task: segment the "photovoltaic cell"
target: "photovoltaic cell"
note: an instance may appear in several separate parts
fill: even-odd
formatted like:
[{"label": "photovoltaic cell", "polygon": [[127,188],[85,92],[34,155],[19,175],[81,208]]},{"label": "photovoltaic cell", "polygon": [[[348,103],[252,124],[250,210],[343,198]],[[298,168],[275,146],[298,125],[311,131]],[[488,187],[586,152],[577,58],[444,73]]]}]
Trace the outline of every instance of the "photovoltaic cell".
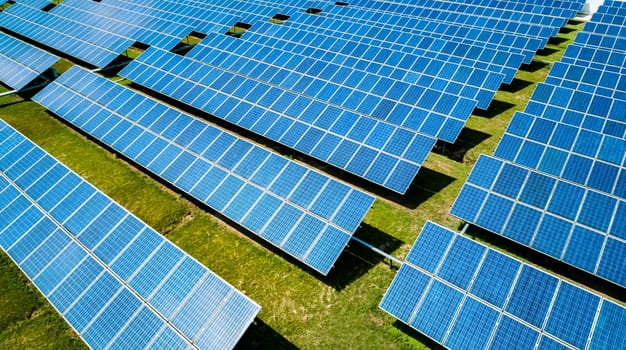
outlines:
[{"label": "photovoltaic cell", "polygon": [[[483,245],[473,240],[428,221],[411,249],[411,259],[404,262],[382,300],[379,307],[441,345],[451,349],[535,349],[537,345],[542,349],[594,349],[610,344],[620,348],[624,346],[622,334],[626,309],[591,292]],[[477,273],[472,276],[469,286],[461,288],[450,283],[440,276],[441,265],[432,271],[426,270],[420,266],[430,266],[432,260],[445,261],[461,247],[466,258],[473,261],[478,260]],[[445,245],[445,249],[433,248]]]},{"label": "photovoltaic cell", "polygon": [[[64,166],[4,122],[0,121],[0,190],[2,201],[0,205],[0,245],[3,249],[79,335],[91,348],[148,348],[165,340],[162,335],[169,334],[167,341],[182,347],[211,348],[216,344],[221,348],[233,348],[258,313],[260,307],[231,286]],[[167,288],[170,274],[175,275],[184,264],[195,267],[196,274],[185,273],[177,282],[178,288]],[[46,205],[37,184],[44,186],[59,199],[51,205]],[[100,250],[109,237],[125,238],[115,241],[115,252]],[[211,343],[200,346],[196,338],[211,335]],[[153,294],[169,301],[170,308],[165,308]],[[159,263],[157,274],[153,261],[175,261],[169,264]],[[175,316],[168,311],[173,308],[179,309]],[[198,324],[202,325],[203,329],[190,329]],[[183,284],[194,288],[181,289]],[[37,159],[27,156],[35,154]],[[64,169],[60,173],[53,169]],[[104,226],[103,221],[112,222]]]}]

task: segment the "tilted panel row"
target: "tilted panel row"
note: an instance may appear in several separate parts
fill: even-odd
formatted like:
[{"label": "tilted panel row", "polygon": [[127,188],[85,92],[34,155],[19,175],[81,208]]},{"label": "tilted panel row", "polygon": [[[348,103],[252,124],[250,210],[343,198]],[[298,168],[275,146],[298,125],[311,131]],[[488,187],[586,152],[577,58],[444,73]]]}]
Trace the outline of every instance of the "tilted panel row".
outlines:
[{"label": "tilted panel row", "polygon": [[[326,102],[304,96],[265,82],[253,79],[231,71],[217,68],[199,61],[156,49],[150,47],[119,74],[139,84],[263,136],[397,192],[405,193],[435,142],[434,138],[357,113],[339,108]],[[446,128],[448,121],[442,115],[431,113],[430,118],[423,122],[437,130]]]},{"label": "tilted panel row", "polygon": [[188,35],[192,32],[192,28],[187,26],[178,24],[167,19],[162,19],[115,7],[99,2],[75,0],[68,0],[55,7],[51,12],[56,15],[81,22],[121,36],[129,38],[147,45],[169,50],[173,49],[177,45]]},{"label": "tilted panel row", "polygon": [[259,311],[260,307],[213,273],[5,123],[0,121],[0,245],[3,249],[89,346],[95,349],[108,348],[186,348],[190,346],[206,349],[234,347]]},{"label": "tilted panel row", "polygon": [[5,11],[0,12],[0,26],[45,45],[98,67],[104,67],[114,60],[135,42],[134,41],[102,30],[98,28],[80,23],[26,6],[18,4],[14,4]]},{"label": "tilted panel row", "polygon": [[0,81],[12,88],[18,90],[24,87],[49,68],[58,61],[58,57],[48,53],[12,37],[0,32]]},{"label": "tilted panel row", "polygon": [[494,158],[482,155],[479,159],[451,209],[452,214],[497,234],[503,236],[621,286],[626,286],[626,223],[623,219],[626,215],[626,200],[530,169]]},{"label": "tilted panel row", "polygon": [[[416,86],[377,74],[370,74],[364,71],[352,69],[342,64],[327,63],[306,55],[284,53],[270,46],[262,46],[223,36],[204,41],[192,49],[187,56],[220,68],[281,87],[291,92],[299,94],[393,124],[442,139],[448,142],[454,142],[476,105],[476,101],[460,97],[458,93],[462,86],[451,84],[457,94],[448,94],[433,88]],[[438,123],[446,125],[445,129],[441,128],[432,129],[433,124],[424,124],[435,113],[446,118]],[[473,87],[468,87],[464,91],[475,96],[481,92]],[[470,77],[477,80],[493,77],[487,74]],[[495,94],[494,90],[485,100],[489,103]],[[438,80],[432,84],[448,84],[449,82]],[[471,72],[464,71],[467,80]]]},{"label": "tilted panel row", "polygon": [[578,128],[574,126],[522,113],[516,113],[494,153],[496,157],[516,163],[602,192],[626,199],[626,139],[614,137],[608,134],[586,129]]},{"label": "tilted panel row", "polygon": [[[504,75],[480,68],[464,66],[458,63],[406,54],[397,51],[360,44],[345,40],[313,35],[309,36],[302,30],[286,30],[285,26],[264,24],[246,34],[245,39],[235,41],[231,37],[214,36],[206,38],[189,52],[186,56],[202,60],[213,59],[212,51],[217,50],[238,56],[243,60],[252,60],[268,64],[286,70],[296,79],[293,75],[304,74],[312,78],[334,83],[351,90],[358,90],[372,98],[392,100],[396,103],[409,87],[413,85],[437,92],[449,100],[456,96],[458,100],[449,103],[465,104],[466,115],[449,117],[460,118],[463,125],[474,107],[486,109],[493,99],[497,90],[504,80]],[[365,87],[365,91],[358,83],[366,78],[372,81],[372,85],[385,85],[376,89]],[[285,86],[291,89],[298,87],[292,83]],[[221,62],[214,59],[210,62],[217,65]],[[306,61],[306,69],[299,66]],[[332,101],[341,105],[345,101]],[[298,42],[290,39],[298,36]],[[281,38],[274,35],[269,33],[279,34]],[[415,107],[408,104],[407,108]],[[317,47],[323,39],[323,44]]]},{"label": "tilted panel row", "polygon": [[79,68],[72,68],[33,99],[74,125],[185,192],[321,273],[327,274],[372,205],[374,198],[322,174],[255,145],[223,130],[177,111],[104,78]]},{"label": "tilted panel row", "polygon": [[393,316],[437,342],[451,349],[622,349],[626,347],[624,340],[626,308],[555,276],[522,262],[431,222],[427,222],[382,300],[380,307]]},{"label": "tilted panel row", "polygon": [[[536,116],[553,121],[562,122],[581,129],[599,132],[617,137],[623,138],[626,122],[626,109],[624,100],[608,97],[581,89],[573,89],[541,83],[536,88],[523,113]],[[590,152],[596,152],[594,147]]]}]

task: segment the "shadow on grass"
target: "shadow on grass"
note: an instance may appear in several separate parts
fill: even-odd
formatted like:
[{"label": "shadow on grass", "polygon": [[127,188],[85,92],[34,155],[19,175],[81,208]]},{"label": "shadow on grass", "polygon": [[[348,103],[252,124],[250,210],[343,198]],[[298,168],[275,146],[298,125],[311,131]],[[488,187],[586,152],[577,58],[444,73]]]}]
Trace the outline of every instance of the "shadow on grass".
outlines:
[{"label": "shadow on grass", "polygon": [[584,21],[575,19],[569,19],[567,23],[569,25],[576,25],[574,26],[580,25],[587,22]]},{"label": "shadow on grass", "polygon": [[20,100],[18,101],[10,102],[2,104],[1,102],[0,104],[0,108],[8,107],[19,104],[27,102],[30,102],[26,100]]},{"label": "shadow on grass", "polygon": [[577,29],[574,28],[562,27],[559,29],[559,33],[562,34],[568,34],[573,32],[577,30]]},{"label": "shadow on grass", "polygon": [[520,91],[533,84],[533,82],[521,79],[515,78],[514,78],[510,84],[505,84],[501,85],[500,90],[506,92],[511,93],[515,93]]},{"label": "shadow on grass", "polygon": [[[347,247],[339,257],[334,266],[327,276],[316,274],[319,280],[339,291],[343,290],[352,283],[368,272],[379,263],[384,262],[391,264],[391,262],[379,254],[366,247],[355,240],[350,240]],[[376,228],[365,223],[364,222],[354,235],[354,236],[372,245],[385,252],[390,253],[399,248],[403,243],[402,241],[381,231]]]},{"label": "shadow on grass", "polygon": [[[534,60],[529,64],[523,64],[521,65],[520,70],[527,72],[533,73],[537,71],[547,67],[549,64],[545,62],[540,62],[536,60]],[[537,55],[540,55],[540,52],[546,53],[541,55],[545,56],[551,54],[547,52],[543,52],[543,50],[539,50]],[[543,49],[546,50],[554,50],[552,49]]]},{"label": "shadow on grass", "polygon": [[296,346],[260,319],[256,318],[251,326],[249,327],[235,347],[234,350],[255,349],[269,349],[292,350],[298,349]]},{"label": "shadow on grass", "polygon": [[500,248],[515,255],[520,258],[564,277],[604,294],[626,303],[626,288],[620,287],[612,283],[590,273],[553,258],[524,245],[476,226],[470,225],[465,234],[471,237],[483,241]]},{"label": "shadow on grass", "polygon": [[121,54],[99,72],[106,77],[113,77],[117,75],[126,65],[132,61],[132,58],[122,55]]},{"label": "shadow on grass", "polygon": [[474,109],[473,115],[484,118],[490,119],[495,117],[509,109],[510,109],[516,106],[511,103],[494,99],[487,110]]},{"label": "shadow on grass", "polygon": [[[536,55],[539,56],[546,57],[551,55],[559,51],[560,50],[544,47],[546,48],[544,48],[537,50]],[[556,43],[555,45],[557,45]]]},{"label": "shadow on grass", "polygon": [[426,346],[431,349],[446,349],[444,347],[425,335],[412,328],[406,324],[398,320],[393,322],[393,326],[407,335],[415,339]]},{"label": "shadow on grass", "polygon": [[[379,196],[410,209],[414,209],[426,201],[438,192],[442,190],[456,179],[445,174],[428,168],[423,166],[419,171],[405,194],[400,194],[387,190],[383,191],[384,189],[377,192],[373,191]],[[361,187],[371,191],[371,189],[374,185],[367,183],[361,183]]]},{"label": "shadow on grass", "polygon": [[465,127],[462,130],[454,144],[452,144],[439,140],[433,150],[435,153],[443,155],[450,159],[460,163],[462,163],[467,152],[491,136],[486,133]]},{"label": "shadow on grass", "polygon": [[[550,37],[548,40],[548,44],[557,46],[570,40],[570,39],[556,36],[558,37]],[[554,49],[555,52],[560,51]]]}]

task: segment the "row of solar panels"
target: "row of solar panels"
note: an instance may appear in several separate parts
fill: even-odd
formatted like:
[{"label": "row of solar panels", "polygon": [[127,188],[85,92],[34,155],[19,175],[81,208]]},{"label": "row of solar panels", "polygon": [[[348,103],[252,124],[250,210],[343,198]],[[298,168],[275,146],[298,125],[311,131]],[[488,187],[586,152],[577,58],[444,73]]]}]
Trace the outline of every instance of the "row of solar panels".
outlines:
[{"label": "row of solar panels", "polygon": [[[524,59],[528,61],[555,31],[571,11],[550,10],[539,17],[550,18],[549,23],[524,26],[503,1],[494,5],[503,9],[500,14],[482,14],[490,21],[476,22],[477,14],[457,16],[455,20],[430,18],[422,6],[413,4],[377,9],[374,3],[355,4],[348,7],[322,4],[325,11],[316,16],[306,13],[298,1],[236,1],[225,4],[216,1],[150,2],[132,0],[93,2],[69,0],[47,12],[17,4],[0,14],[0,25],[98,66],[106,65],[136,40],[168,50],[192,30],[208,33],[207,37],[188,54],[193,60],[151,48],[122,73],[127,78],[320,160],[399,193],[405,193],[437,139],[453,143],[475,107],[487,108],[501,82],[510,81]],[[242,41],[221,35],[231,26],[241,20],[254,24]],[[280,25],[269,24],[268,19],[278,12],[292,16]],[[461,9],[443,8],[436,13],[458,13]],[[433,1],[430,7],[449,7],[442,1]],[[94,45],[103,47],[102,55],[93,54]],[[167,28],[160,38],[150,39],[162,28]],[[37,26],[55,29],[50,32],[32,28]],[[102,21],[114,12],[114,19],[108,23]],[[528,11],[544,11],[542,6]],[[478,11],[483,5],[471,5]],[[26,20],[37,24],[25,26]],[[504,26],[500,29],[491,19]]]},{"label": "row of solar panels", "polygon": [[81,178],[4,122],[0,121],[0,226],[0,245],[3,249],[89,346],[93,348],[233,348],[260,310],[259,306]]},{"label": "row of solar panels", "polygon": [[[620,89],[626,84],[626,72],[623,68],[626,47],[620,48],[620,42],[626,42],[626,31],[615,31],[611,34],[594,32],[604,27],[602,13],[609,10],[601,10],[576,38],[574,43],[566,51],[562,60],[552,68],[545,83],[538,85],[525,111],[514,116],[495,152],[495,158],[481,156],[451,210],[452,214],[621,286],[626,286],[626,164],[626,101]],[[620,24],[609,24],[614,27],[625,27],[623,18]]]},{"label": "row of solar panels", "polygon": [[34,96],[33,100],[129,159],[220,213],[323,274],[327,274],[373,203],[373,197],[322,174],[242,139],[238,136],[168,107],[163,104],[79,67],[75,66]]},{"label": "row of solar panels", "polygon": [[626,349],[626,308],[598,295],[470,239],[431,222],[427,222],[382,300],[380,308],[439,343],[451,349]]},{"label": "row of solar panels", "polygon": [[0,33],[0,65],[2,68],[0,71],[0,81],[12,88],[16,90],[20,90],[57,62],[59,58],[55,56],[3,33]]}]

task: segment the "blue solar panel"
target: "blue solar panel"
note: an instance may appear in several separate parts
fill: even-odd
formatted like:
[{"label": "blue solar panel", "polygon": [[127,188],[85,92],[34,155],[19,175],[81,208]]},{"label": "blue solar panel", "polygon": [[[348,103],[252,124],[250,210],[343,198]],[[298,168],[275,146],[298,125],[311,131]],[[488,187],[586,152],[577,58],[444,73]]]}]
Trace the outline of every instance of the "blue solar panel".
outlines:
[{"label": "blue solar panel", "polygon": [[[626,316],[626,309],[599,296],[547,273],[431,222],[427,222],[411,250],[411,261],[407,260],[401,267],[380,304],[381,308],[435,341],[451,349],[536,349],[567,349],[572,348],[595,349],[605,345],[623,347],[623,321]],[[432,272],[420,267],[429,265],[432,260],[445,261],[454,251],[455,247],[464,247],[465,258],[479,261],[476,274],[472,276],[470,285],[466,288],[460,288],[451,284],[442,278],[437,268]],[[432,247],[437,247],[445,245],[445,249],[436,248],[438,253],[433,253]]]},{"label": "blue solar panel", "polygon": [[[405,193],[424,160],[434,145],[434,138],[399,127],[393,126],[389,123],[337,107],[316,99],[300,96],[308,102],[307,108],[292,115],[278,112],[275,105],[281,101],[280,96],[289,95],[290,91],[246,77],[168,52],[150,48],[123,70],[120,74],[140,84],[189,104],[197,108],[244,127],[256,133],[305,153],[400,193]],[[156,64],[163,59],[180,67],[188,67],[193,71],[206,71],[204,77],[193,82],[182,76],[176,74],[176,67],[164,73]],[[241,84],[247,97],[239,98],[236,93],[229,95],[220,89],[231,81],[247,81],[253,84],[253,89]],[[376,144],[379,135],[390,137],[387,143],[405,146],[388,150]],[[238,107],[232,107],[230,103],[241,106],[255,105],[246,113],[242,114]],[[340,123],[349,123],[342,135]],[[306,140],[307,135],[317,137],[313,140]],[[311,151],[310,141],[317,144]],[[178,87],[173,92],[169,86]],[[439,114],[430,113],[433,118]],[[294,144],[293,140],[300,140]]]},{"label": "blue solar panel", "polygon": [[[241,139],[232,134],[183,114],[80,68],[73,68],[33,98],[38,102],[135,161],[153,173],[172,183],[206,204],[320,272],[327,274],[370,207],[375,198],[301,165]],[[90,102],[97,108],[88,112],[76,109],[66,110],[56,97],[60,94],[69,94],[65,102],[77,103],[73,98]],[[122,115],[123,104],[115,111],[107,108],[116,102],[105,97],[110,94],[132,100],[140,106]],[[187,149],[178,141],[193,124],[197,135]],[[138,129],[142,136],[125,139],[123,135],[131,130]],[[123,125],[118,136],[108,138],[116,125]],[[101,96],[88,97],[94,88]],[[85,113],[89,113],[87,123],[80,119]],[[238,170],[245,166],[251,170]],[[145,110],[141,105],[150,105]]]},{"label": "blue solar panel", "polygon": [[[202,343],[204,348],[233,348],[258,313],[260,307],[110,199],[54,159],[8,125],[0,121],[0,198],[0,246],[11,258],[89,346],[95,348],[147,348],[164,341],[184,347],[199,343],[198,339],[210,337],[211,341]],[[101,249],[113,237],[115,252]],[[48,189],[43,194],[38,184]],[[161,339],[166,332],[170,338]],[[197,272],[191,275],[191,267]],[[159,301],[167,299],[167,305]]]},{"label": "blue solar panel", "polygon": [[68,0],[53,8],[50,12],[56,15],[69,19],[73,19],[86,24],[104,29],[109,32],[120,35],[148,45],[170,50],[180,43],[182,39],[192,32],[194,28],[171,21],[166,18],[161,18],[114,6],[114,4],[108,4],[100,2],[91,2]]},{"label": "blue solar panel", "polygon": [[104,67],[110,63],[135,42],[131,39],[124,38],[98,28],[79,23],[72,19],[65,18],[17,3],[0,13],[0,26],[60,51],[97,67]]},{"label": "blue solar panel", "polygon": [[[392,121],[395,117],[400,123],[411,112],[412,106],[408,105],[413,99],[417,101],[421,95],[414,93],[416,87],[442,91],[443,98],[450,107],[456,104],[468,106],[450,116],[466,120],[467,118],[462,112],[470,113],[476,102],[461,99],[457,96],[478,100],[478,108],[486,109],[505,77],[501,74],[472,67],[464,67],[457,63],[432,59],[426,62],[418,56],[395,52],[393,59],[389,56],[389,62],[363,57],[349,48],[350,41],[341,38],[341,45],[335,41],[332,47],[343,46],[344,50],[334,54],[326,44],[317,49],[322,55],[312,52],[311,46],[294,40],[302,37],[303,27],[291,29],[291,34],[280,31],[281,37],[272,36],[271,24],[266,24],[247,35],[245,42],[225,36],[208,37],[190,51],[187,56],[247,74],[255,73],[258,67],[270,66],[269,70],[265,70],[259,77],[298,92],[304,92],[306,87],[301,82],[303,78],[311,82],[319,81],[335,83],[336,91],[324,90],[313,91],[317,97],[341,105],[364,112],[373,112],[373,116]],[[369,102],[375,102],[379,106],[371,110],[368,103],[361,103],[350,98],[359,96],[362,100],[367,96]],[[401,60],[416,61],[410,69],[395,66],[396,62]],[[398,115],[389,112],[401,102],[407,113]],[[223,60],[223,53],[237,56],[238,60]],[[378,81],[372,86],[365,83],[366,79]],[[272,69],[278,73],[272,77],[267,74]],[[363,79],[360,84],[354,79]],[[391,51],[384,55],[392,56]],[[387,49],[377,48],[381,52]],[[286,44],[279,49],[281,43]]]},{"label": "blue solar panel", "polygon": [[57,57],[3,33],[0,33],[0,81],[12,88],[18,90],[24,87],[56,62],[59,58]]},{"label": "blue solar panel", "polygon": [[[606,252],[602,247],[607,239],[616,239],[614,245],[619,246],[626,245],[620,238],[624,235],[622,221],[614,219],[619,209],[626,205],[624,200],[567,181],[546,176],[537,171],[531,171],[522,185],[520,193],[507,196],[501,196],[490,192],[493,184],[498,181],[498,177],[492,177],[506,164],[511,167],[520,166],[482,155],[469,178],[469,182],[465,184],[451,210],[452,214],[533,248],[572,265],[595,274],[600,274],[598,262]],[[623,278],[612,275],[611,282],[622,283]],[[475,179],[488,179],[488,181]]]},{"label": "blue solar panel", "polygon": [[[626,245],[623,221],[626,181],[626,104],[622,90],[626,54],[622,50],[606,50],[618,48],[625,33],[621,28],[626,23],[606,25],[591,21],[578,37],[577,43],[568,47],[561,62],[554,65],[545,83],[538,84],[524,112],[515,114],[495,152],[495,158],[481,157],[450,211],[457,216],[584,270],[624,286],[625,275],[617,271],[621,265],[620,255]],[[610,251],[614,254],[610,257],[605,255]]]}]

